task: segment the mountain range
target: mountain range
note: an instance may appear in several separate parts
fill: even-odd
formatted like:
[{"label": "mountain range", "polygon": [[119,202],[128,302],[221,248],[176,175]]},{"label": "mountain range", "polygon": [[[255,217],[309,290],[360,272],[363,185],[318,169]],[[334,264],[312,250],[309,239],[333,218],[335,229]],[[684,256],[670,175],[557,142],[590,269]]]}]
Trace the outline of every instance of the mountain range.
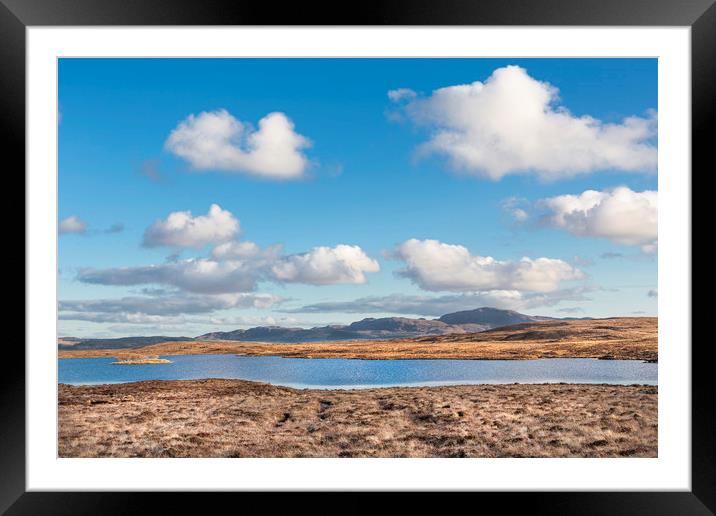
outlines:
[{"label": "mountain range", "polygon": [[210,341],[215,340],[297,343],[305,342],[403,338],[480,332],[503,326],[554,319],[550,317],[532,316],[514,311],[485,307],[463,311],[446,314],[436,319],[396,317],[367,318],[345,325],[331,325],[309,328],[270,326],[264,326],[221,332],[210,332],[193,338],[185,337],[152,336],[142,337],[127,337],[111,339],[84,339],[72,337],[64,337],[58,340],[58,349],[120,349],[138,347],[169,341]]}]

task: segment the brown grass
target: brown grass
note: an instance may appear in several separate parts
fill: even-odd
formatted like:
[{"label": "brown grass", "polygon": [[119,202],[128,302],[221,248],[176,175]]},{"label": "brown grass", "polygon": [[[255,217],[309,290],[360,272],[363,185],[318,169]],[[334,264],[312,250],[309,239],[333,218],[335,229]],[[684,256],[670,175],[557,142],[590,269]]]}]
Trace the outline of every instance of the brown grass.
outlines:
[{"label": "brown grass", "polygon": [[215,354],[272,355],[301,358],[416,359],[526,359],[549,358],[594,358],[631,359],[656,361],[658,356],[657,336],[658,320],[652,317],[637,317],[571,321],[548,321],[511,326],[479,333],[450,335],[394,340],[332,342],[289,344],[224,341],[193,341],[161,343],[130,350],[66,350],[59,353],[60,358],[110,356],[124,358],[139,357],[148,355]]},{"label": "brown grass", "polygon": [[64,457],[657,457],[657,388],[648,386],[574,385],[496,385],[376,389],[345,391],[298,390],[239,380],[151,381],[114,385],[84,386],[59,385],[59,456]]}]

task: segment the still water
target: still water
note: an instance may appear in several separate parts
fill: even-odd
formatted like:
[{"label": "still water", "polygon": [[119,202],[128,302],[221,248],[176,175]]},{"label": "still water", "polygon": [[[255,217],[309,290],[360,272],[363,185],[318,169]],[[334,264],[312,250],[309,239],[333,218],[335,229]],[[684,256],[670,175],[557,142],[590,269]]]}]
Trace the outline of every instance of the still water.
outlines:
[{"label": "still water", "polygon": [[516,360],[378,360],[285,358],[272,356],[247,357],[228,355],[183,355],[162,357],[172,361],[167,364],[113,365],[114,358],[76,358],[59,360],[58,383],[75,384],[93,384],[120,383],[147,380],[174,380],[216,378],[249,380],[296,388],[337,389],[400,386],[422,386],[439,385],[560,382],[571,383],[642,384],[656,385],[658,364],[631,360],[566,359]]}]

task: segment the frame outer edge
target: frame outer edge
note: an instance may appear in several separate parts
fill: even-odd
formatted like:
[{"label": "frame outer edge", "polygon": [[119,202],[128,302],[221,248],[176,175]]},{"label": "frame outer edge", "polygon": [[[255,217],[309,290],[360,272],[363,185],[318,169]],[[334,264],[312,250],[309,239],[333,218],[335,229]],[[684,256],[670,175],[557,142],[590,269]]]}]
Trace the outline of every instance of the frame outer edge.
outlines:
[{"label": "frame outer edge", "polygon": [[351,9],[345,9],[337,2],[285,3],[279,10],[271,3],[239,0],[2,0],[25,25],[275,25],[521,25],[525,26],[546,25],[595,25],[628,26],[632,25],[691,26],[715,0],[584,0],[576,1],[554,0],[386,0],[365,0]]},{"label": "frame outer edge", "polygon": [[[4,212],[24,214],[25,188],[25,26],[4,4],[0,2],[0,60],[2,67],[0,86],[0,112],[2,116],[0,127],[0,143],[4,151],[3,155],[10,160],[4,167],[7,171],[14,170],[13,175],[22,172],[22,196],[17,190],[12,194],[4,196]],[[5,347],[4,359],[11,365],[0,377],[0,463],[2,470],[0,485],[0,514],[25,491],[26,482],[25,447],[25,348],[26,344],[23,324],[22,348],[13,343]],[[8,260],[13,270],[25,270],[26,249],[23,244],[22,254],[18,253]],[[25,243],[25,226],[23,226],[21,240]],[[11,323],[19,325],[19,316]],[[24,294],[22,307],[24,311],[26,299]],[[19,330],[11,332],[15,337]],[[12,191],[8,184],[6,192]],[[19,273],[15,278],[19,283]]]},{"label": "frame outer edge", "polygon": [[[714,168],[713,155],[713,138],[716,114],[716,4],[712,5],[693,25],[691,30],[692,64],[692,185],[695,170],[701,170],[704,175]],[[716,512],[716,422],[714,418],[713,384],[707,368],[711,368],[714,353],[707,340],[694,343],[692,339],[692,491],[712,512]],[[692,304],[693,308],[705,312],[706,305]],[[694,204],[692,187],[692,214]],[[693,249],[692,251],[692,276],[693,274]],[[692,243],[693,241],[693,221],[692,223]],[[707,319],[709,315],[702,313]]]},{"label": "frame outer edge", "polygon": [[[19,2],[3,0],[0,4],[0,25],[2,36],[0,48],[0,62],[4,62],[3,79],[0,83],[0,107],[7,123],[0,125],[0,141],[4,141],[18,159],[17,163],[24,169],[25,153],[25,23],[63,24],[76,23],[80,24],[107,23],[99,11],[88,8],[88,14],[78,14],[78,9],[68,9],[64,16],[52,11],[49,2],[26,0],[27,10]],[[716,5],[712,0],[691,2],[687,11],[692,16],[697,10],[701,15],[692,23],[692,168],[706,168],[711,142],[709,136],[714,124],[714,99],[713,86],[716,82]],[[25,417],[24,404],[18,404],[18,400],[25,400],[24,370],[25,360],[23,351],[18,351],[22,367],[15,368],[16,373],[0,376],[0,405],[4,420],[13,424],[0,425],[0,463],[5,471],[17,471],[15,476],[4,475],[0,487],[0,512],[5,511],[25,490]],[[716,445],[714,441],[716,430],[713,419],[711,394],[712,386],[705,376],[693,376],[692,442],[693,456],[692,489],[705,509],[716,507]],[[138,9],[134,14],[121,16],[115,22],[141,23],[142,9]],[[693,348],[694,364],[708,363],[705,349]],[[677,24],[683,20],[683,15],[667,23],[663,14],[659,17],[664,25]],[[633,15],[628,15],[625,22],[637,24]],[[569,21],[555,19],[555,23],[569,25]],[[21,497],[24,502],[37,496],[26,495]],[[163,23],[174,23],[170,14]],[[13,4],[13,12],[7,6],[7,2]],[[466,23],[473,21],[475,17],[469,16]],[[60,0],[55,5],[67,4]],[[395,18],[394,13],[385,18]],[[149,8],[150,13],[158,10]],[[203,15],[197,22],[204,21]],[[74,4],[78,8],[81,1]]]}]

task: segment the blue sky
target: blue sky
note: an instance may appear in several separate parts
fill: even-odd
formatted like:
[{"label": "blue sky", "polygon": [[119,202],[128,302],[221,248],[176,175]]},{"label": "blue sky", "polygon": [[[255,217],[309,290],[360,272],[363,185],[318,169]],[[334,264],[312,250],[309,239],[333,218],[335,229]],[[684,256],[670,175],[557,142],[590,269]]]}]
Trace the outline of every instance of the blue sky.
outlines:
[{"label": "blue sky", "polygon": [[[657,61],[653,59],[60,59],[59,64],[59,212],[60,226],[60,335],[105,336],[149,334],[186,335],[263,324],[306,326],[390,315],[437,317],[441,307],[469,309],[488,303],[533,314],[560,316],[655,315],[657,310],[656,217],[656,155]],[[216,288],[216,278],[192,277],[191,286],[173,276],[203,259],[231,268],[231,280]],[[198,229],[193,218],[206,215],[214,203],[239,223],[238,233]],[[229,265],[212,257],[212,248],[231,242],[254,242],[261,258],[233,257]],[[277,112],[280,128],[265,130],[266,147],[250,155],[251,135],[264,134],[258,120]],[[189,226],[177,229],[166,222],[171,213],[191,211]],[[154,311],[145,307],[178,299],[191,308]],[[239,124],[244,131],[225,141],[215,135]],[[243,270],[253,278],[251,285],[231,290]],[[255,294],[270,294],[272,301],[250,304]],[[548,263],[519,262],[523,257],[554,260]],[[586,191],[600,192],[597,200],[580,196]],[[149,280],[142,266],[156,265]],[[498,265],[486,264],[478,257],[492,257]],[[371,298],[373,308],[367,312],[363,298]],[[418,244],[400,247],[413,238]]]}]

